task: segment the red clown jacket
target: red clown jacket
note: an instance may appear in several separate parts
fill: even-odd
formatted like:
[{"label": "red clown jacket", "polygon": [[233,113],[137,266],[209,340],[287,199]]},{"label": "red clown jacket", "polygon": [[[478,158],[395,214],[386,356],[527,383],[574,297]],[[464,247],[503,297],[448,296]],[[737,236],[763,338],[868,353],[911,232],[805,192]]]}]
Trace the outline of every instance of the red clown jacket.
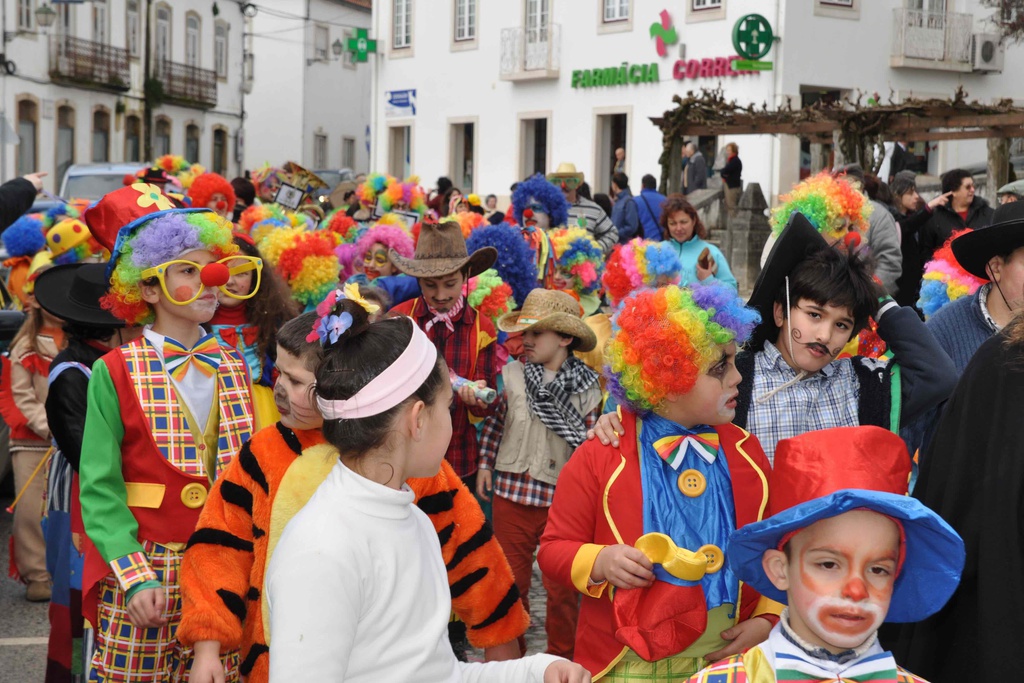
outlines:
[{"label": "red clown jacket", "polygon": [[[575,660],[590,671],[596,680],[612,669],[629,648],[616,637],[616,622],[613,601],[616,589],[606,590],[609,584],[589,585],[588,581],[597,555],[606,546],[618,544],[633,545],[644,532],[640,462],[637,450],[637,417],[623,409],[622,420],[624,429],[619,448],[603,445],[596,439],[585,442],[573,455],[561,473],[538,555],[538,561],[543,572],[554,580],[573,586],[586,596],[581,603],[576,639]],[[715,426],[729,466],[737,527],[762,519],[768,504],[770,465],[757,440],[744,430],[731,424]],[[765,598],[745,584],[741,584],[737,622],[761,615],[777,615],[783,606]],[[695,623],[706,618],[707,611],[701,587],[679,588],[672,596],[682,596],[677,609],[693,611]],[[693,637],[675,652],[682,652],[694,641]]]}]

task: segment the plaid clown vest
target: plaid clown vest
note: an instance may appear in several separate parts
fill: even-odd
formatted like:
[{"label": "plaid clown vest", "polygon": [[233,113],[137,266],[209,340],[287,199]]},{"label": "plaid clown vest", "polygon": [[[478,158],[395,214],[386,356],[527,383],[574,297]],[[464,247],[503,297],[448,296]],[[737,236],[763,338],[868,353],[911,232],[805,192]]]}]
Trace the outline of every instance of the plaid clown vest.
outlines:
[{"label": "plaid clown vest", "polygon": [[205,434],[198,428],[165,371],[161,357],[144,336],[103,357],[121,402],[124,437],[122,441],[122,470],[127,492],[127,502],[139,524],[138,538],[165,544],[186,542],[195,528],[209,487],[249,438],[253,430],[253,411],[248,372],[244,360],[235,349],[221,346],[222,360],[217,373],[217,386]]}]

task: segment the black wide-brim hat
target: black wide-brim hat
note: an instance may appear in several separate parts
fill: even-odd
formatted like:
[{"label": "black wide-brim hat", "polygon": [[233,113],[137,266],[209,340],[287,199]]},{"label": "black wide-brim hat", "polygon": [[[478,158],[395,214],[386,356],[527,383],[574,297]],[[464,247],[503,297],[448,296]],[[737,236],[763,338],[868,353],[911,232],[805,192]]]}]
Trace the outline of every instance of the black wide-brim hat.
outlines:
[{"label": "black wide-brim hat", "polygon": [[830,248],[828,243],[804,215],[798,212],[794,212],[774,244],[752,290],[748,305],[757,309],[761,315],[761,322],[754,331],[748,346],[755,351],[760,349],[766,340],[775,339],[779,329],[774,320],[774,305],[777,293],[784,284],[786,279],[799,264],[811,255],[822,249]]},{"label": "black wide-brim hat", "polygon": [[49,313],[69,323],[112,329],[124,327],[125,323],[100,306],[100,299],[108,292],[109,282],[106,275],[107,263],[77,263],[56,266],[45,270],[38,277],[35,284],[35,297],[40,306]]},{"label": "black wide-brim hat", "polygon": [[1024,200],[1000,205],[995,211],[990,225],[972,230],[954,239],[952,243],[952,250],[955,258],[964,270],[984,280],[991,280],[985,266],[993,257],[1008,254],[1016,249],[1024,246]]}]

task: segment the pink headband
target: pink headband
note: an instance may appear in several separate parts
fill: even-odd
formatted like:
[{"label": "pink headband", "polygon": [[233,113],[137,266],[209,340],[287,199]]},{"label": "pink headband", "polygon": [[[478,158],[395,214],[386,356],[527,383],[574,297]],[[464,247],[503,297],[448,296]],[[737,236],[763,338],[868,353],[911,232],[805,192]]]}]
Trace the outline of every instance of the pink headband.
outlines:
[{"label": "pink headband", "polygon": [[324,420],[345,419],[358,419],[381,414],[400,404],[415,392],[429,377],[437,362],[437,350],[426,334],[412,320],[413,332],[409,344],[398,358],[380,374],[347,400],[329,400],[317,395],[317,404]]}]

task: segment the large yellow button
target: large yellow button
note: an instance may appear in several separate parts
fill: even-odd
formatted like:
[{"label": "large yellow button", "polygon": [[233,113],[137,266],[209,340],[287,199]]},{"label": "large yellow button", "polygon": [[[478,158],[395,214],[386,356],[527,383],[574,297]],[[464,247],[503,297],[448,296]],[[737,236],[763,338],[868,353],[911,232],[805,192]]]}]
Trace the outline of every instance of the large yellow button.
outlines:
[{"label": "large yellow button", "polygon": [[706,573],[715,573],[721,569],[724,565],[724,552],[717,546],[709,544],[703,546],[696,551],[698,555],[704,555],[707,560],[707,564]]},{"label": "large yellow button", "polygon": [[207,491],[204,485],[195,482],[186,485],[181,492],[181,501],[187,507],[193,509],[199,508],[203,506],[207,498]]},{"label": "large yellow button", "polygon": [[698,497],[704,493],[707,487],[707,482],[705,477],[698,471],[694,469],[688,469],[680,473],[677,482],[678,487],[684,496],[693,498]]}]

